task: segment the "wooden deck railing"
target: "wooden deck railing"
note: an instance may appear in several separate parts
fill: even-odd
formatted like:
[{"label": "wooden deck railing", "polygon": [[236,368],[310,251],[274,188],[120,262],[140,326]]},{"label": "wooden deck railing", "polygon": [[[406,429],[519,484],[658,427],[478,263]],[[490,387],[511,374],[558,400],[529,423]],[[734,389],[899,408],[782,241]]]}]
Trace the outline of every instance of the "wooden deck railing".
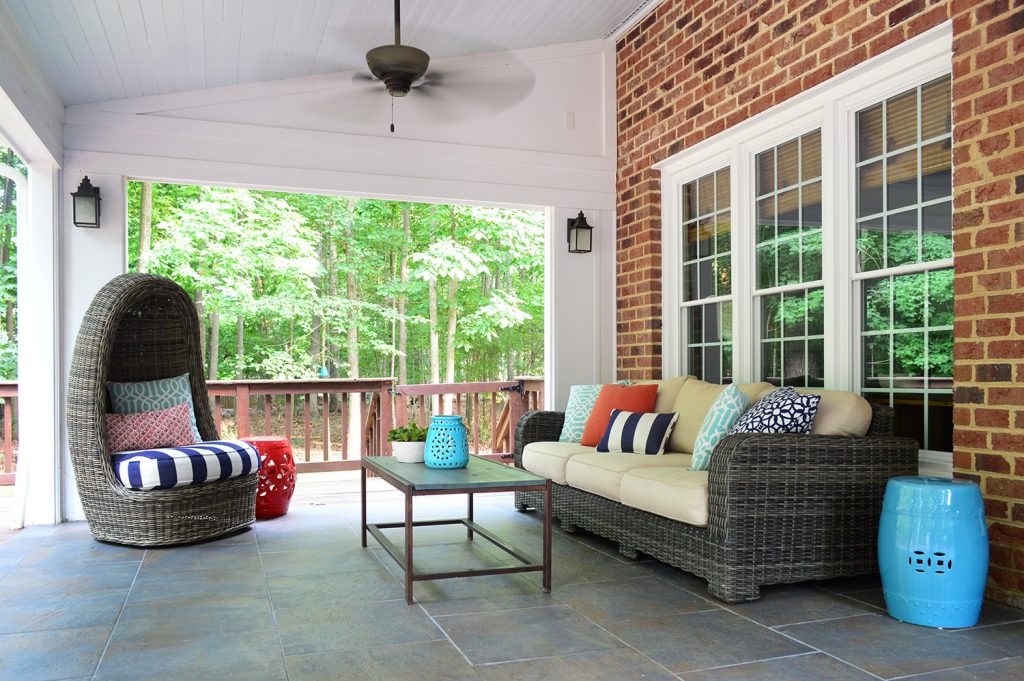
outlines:
[{"label": "wooden deck railing", "polygon": [[[472,452],[496,460],[511,454],[515,427],[524,411],[543,408],[544,381],[540,378],[526,377],[511,381],[441,384],[396,385],[393,378],[344,379],[208,381],[216,428],[222,437],[242,437],[261,434],[285,435],[292,443],[298,470],[305,472],[358,469],[360,457],[391,454],[387,435],[392,427],[413,421],[428,427],[435,400],[440,412],[460,414],[465,418]],[[0,382],[0,407],[3,417],[3,443],[0,461],[0,485],[14,485],[18,444],[16,436],[18,382]],[[361,423],[351,424],[352,406],[359,403]],[[351,429],[358,428],[358,440]]]},{"label": "wooden deck railing", "polygon": [[2,459],[0,463],[0,486],[14,484],[18,443],[16,439],[17,430],[15,424],[17,418],[16,403],[18,392],[18,383],[13,381],[1,381],[0,386],[0,399],[2,399],[3,425],[3,436]]}]

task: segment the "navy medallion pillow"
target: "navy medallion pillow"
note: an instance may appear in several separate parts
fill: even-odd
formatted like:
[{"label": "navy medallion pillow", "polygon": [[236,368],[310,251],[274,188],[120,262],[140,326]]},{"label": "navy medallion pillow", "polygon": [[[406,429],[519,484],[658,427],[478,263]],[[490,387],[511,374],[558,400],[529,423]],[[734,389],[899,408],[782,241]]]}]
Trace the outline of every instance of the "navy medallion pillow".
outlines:
[{"label": "navy medallion pillow", "polygon": [[616,452],[658,455],[663,453],[665,444],[678,417],[678,413],[648,413],[632,412],[613,409],[606,429],[602,438],[595,449],[599,452]]},{"label": "navy medallion pillow", "polygon": [[775,390],[756,402],[736,423],[728,433],[792,433],[805,434],[810,432],[821,398],[817,395],[799,393],[791,387],[784,387]]}]

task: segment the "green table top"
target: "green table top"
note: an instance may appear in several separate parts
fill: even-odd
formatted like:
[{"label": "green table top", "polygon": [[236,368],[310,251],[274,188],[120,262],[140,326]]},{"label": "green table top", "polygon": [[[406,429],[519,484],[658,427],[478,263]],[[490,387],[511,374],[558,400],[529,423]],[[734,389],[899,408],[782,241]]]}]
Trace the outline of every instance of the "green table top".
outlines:
[{"label": "green table top", "polygon": [[512,467],[471,455],[467,467],[452,469],[437,469],[429,468],[422,463],[402,463],[389,456],[369,456],[362,459],[362,466],[368,470],[385,473],[416,490],[474,489],[492,487],[525,487],[543,485],[547,479],[517,468]]}]

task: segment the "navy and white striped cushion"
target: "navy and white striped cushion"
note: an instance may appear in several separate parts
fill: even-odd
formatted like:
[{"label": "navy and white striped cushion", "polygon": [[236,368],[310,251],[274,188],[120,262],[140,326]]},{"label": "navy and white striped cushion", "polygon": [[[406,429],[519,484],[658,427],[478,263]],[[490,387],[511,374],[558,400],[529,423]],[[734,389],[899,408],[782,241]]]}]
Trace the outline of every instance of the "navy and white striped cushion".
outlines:
[{"label": "navy and white striped cushion", "polygon": [[658,455],[662,453],[672,428],[678,417],[678,413],[643,413],[623,411],[614,408],[611,414],[609,424],[597,448],[598,452],[625,452],[652,455]]},{"label": "navy and white striped cushion", "polygon": [[141,450],[115,453],[111,456],[115,476],[125,487],[135,490],[154,490],[193,485],[244,476],[258,471],[260,464],[259,454],[251,444],[243,441],[208,441],[185,447]]}]

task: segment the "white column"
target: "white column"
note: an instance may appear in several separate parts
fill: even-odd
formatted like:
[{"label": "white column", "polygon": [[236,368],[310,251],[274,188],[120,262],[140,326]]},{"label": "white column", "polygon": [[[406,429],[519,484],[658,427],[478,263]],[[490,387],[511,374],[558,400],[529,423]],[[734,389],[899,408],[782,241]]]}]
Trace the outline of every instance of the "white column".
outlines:
[{"label": "white column", "polygon": [[61,450],[61,420],[63,396],[59,359],[59,295],[60,287],[59,252],[57,236],[57,213],[60,176],[54,164],[39,162],[29,164],[27,207],[24,222],[18,222],[18,251],[19,407],[19,455],[16,479],[14,526],[60,522],[60,473],[56,453]]},{"label": "white column", "polygon": [[[614,380],[615,368],[615,212],[582,207],[549,209],[549,228],[546,249],[545,298],[545,403],[549,409],[561,410],[565,408],[570,385],[602,383]],[[593,226],[593,252],[586,254],[568,253],[567,220],[576,217],[581,209],[586,216],[588,224]]]},{"label": "white column", "polygon": [[[97,291],[112,278],[127,271],[127,206],[126,181],[123,176],[97,173],[74,169],[64,169],[63,216],[61,224],[61,242],[63,262],[61,368],[62,385],[66,385],[75,342],[82,317]],[[73,223],[72,200],[70,196],[86,174],[101,193],[101,225],[98,229],[78,228]],[[84,518],[76,486],[68,446],[63,447],[63,507],[65,520],[79,520]]]}]

